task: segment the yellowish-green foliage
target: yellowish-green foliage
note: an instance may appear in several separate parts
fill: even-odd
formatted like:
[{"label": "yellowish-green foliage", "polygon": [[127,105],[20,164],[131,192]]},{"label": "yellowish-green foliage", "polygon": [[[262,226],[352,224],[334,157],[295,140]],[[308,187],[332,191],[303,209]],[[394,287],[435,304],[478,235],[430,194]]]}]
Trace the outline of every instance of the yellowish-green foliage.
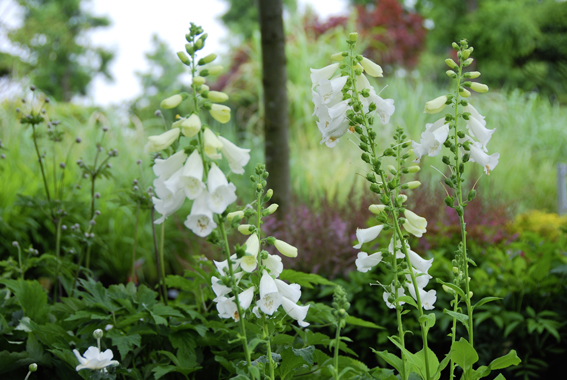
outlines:
[{"label": "yellowish-green foliage", "polygon": [[531,210],[531,211],[517,215],[513,225],[514,230],[520,233],[525,232],[534,232],[542,236],[549,238],[554,239],[567,232],[567,215],[561,216],[555,213],[549,213],[537,210]]}]

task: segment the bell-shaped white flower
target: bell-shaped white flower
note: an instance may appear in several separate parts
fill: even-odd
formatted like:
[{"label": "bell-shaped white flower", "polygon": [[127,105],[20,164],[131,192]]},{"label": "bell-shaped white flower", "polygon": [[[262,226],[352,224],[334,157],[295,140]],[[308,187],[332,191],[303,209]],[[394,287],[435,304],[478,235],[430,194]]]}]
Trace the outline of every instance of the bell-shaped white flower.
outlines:
[{"label": "bell-shaped white flower", "polygon": [[180,133],[180,128],[174,128],[170,130],[159,135],[151,136],[148,137],[148,143],[145,145],[144,150],[147,154],[148,153],[158,152],[167,148],[179,137]]},{"label": "bell-shaped white flower", "polygon": [[278,309],[282,302],[282,296],[278,289],[276,284],[274,280],[268,272],[265,269],[261,278],[259,287],[260,289],[260,300],[256,302],[259,308],[266,314],[271,315]]},{"label": "bell-shaped white flower", "polygon": [[202,182],[203,172],[204,171],[202,158],[196,149],[188,158],[184,166],[172,175],[165,183],[166,187],[172,192],[183,191],[186,197],[191,200],[196,199],[206,188],[205,184]]},{"label": "bell-shaped white flower", "polygon": [[364,69],[367,74],[373,77],[383,77],[383,71],[381,67],[377,64],[370,60],[365,57],[364,56],[362,60],[360,63],[361,65]]},{"label": "bell-shaped white flower", "polygon": [[[383,298],[388,308],[393,309],[395,309],[395,304],[389,302],[389,300],[391,296],[394,292],[394,284],[392,283],[390,287],[390,292],[385,291],[383,294]],[[399,287],[397,292],[398,296],[399,297],[404,296],[405,292],[403,287]],[[406,303],[402,301],[398,303],[400,306]]]},{"label": "bell-shaped white flower", "polygon": [[245,251],[246,255],[245,255],[238,260],[243,271],[250,273],[256,269],[257,265],[257,258],[259,250],[259,242],[258,235],[255,233],[249,237],[245,243],[246,247]]},{"label": "bell-shaped white flower", "polygon": [[250,306],[253,299],[256,288],[252,285],[251,287],[244,291],[240,293],[239,292],[238,298],[239,296],[239,302],[242,309],[247,310]]},{"label": "bell-shaped white flower", "polygon": [[200,196],[196,198],[191,208],[191,212],[184,223],[184,225],[196,234],[197,236],[204,237],[208,236],[217,225],[214,221],[212,212],[208,206],[207,200],[209,195],[207,192],[203,192]]},{"label": "bell-shaped white flower", "polygon": [[154,222],[156,224],[160,224],[170,215],[174,213],[179,209],[180,209],[185,199],[185,194],[181,191],[171,192],[166,186],[162,179],[158,177],[154,181],[154,190],[157,197],[152,197],[152,201],[154,205],[155,210],[163,216]]},{"label": "bell-shaped white flower", "polygon": [[331,80],[321,80],[318,85],[315,89],[316,94],[318,95],[317,102],[324,104],[329,104],[338,97],[342,98],[342,90],[345,85],[348,78],[347,75],[343,77],[338,77]]},{"label": "bell-shaped white flower", "polygon": [[317,110],[319,119],[317,123],[318,128],[322,136],[321,144],[325,143],[329,147],[334,147],[338,141],[349,129],[349,122],[346,117],[347,101],[343,101],[338,103],[332,107],[328,108],[323,106]]},{"label": "bell-shaped white flower", "polygon": [[202,126],[200,118],[196,114],[192,114],[189,118],[183,119],[180,124],[181,130],[184,136],[188,137],[192,137],[198,134]]},{"label": "bell-shaped white flower", "polygon": [[445,141],[447,140],[449,132],[449,124],[446,124],[444,118],[442,118],[431,124],[431,123],[426,124],[426,131],[422,133],[420,143],[412,142],[413,149],[416,156],[415,162],[420,162],[421,157],[427,155],[431,157],[438,155]]},{"label": "bell-shaped white flower", "polygon": [[[430,290],[426,292],[423,288],[418,288],[419,293],[421,302],[423,309],[430,310],[434,309],[434,304],[436,301],[436,290]],[[408,288],[409,292],[416,302],[417,300],[414,286],[411,282],[406,284]]]},{"label": "bell-shaped white flower", "polygon": [[76,371],[79,371],[83,369],[87,369],[96,370],[103,369],[109,366],[119,365],[119,361],[113,360],[113,353],[111,349],[102,352],[96,347],[92,346],[87,349],[82,357],[78,350],[74,349],[73,352],[77,358],[80,364],[76,367]]},{"label": "bell-shaped white flower", "polygon": [[367,272],[379,263],[381,262],[382,258],[382,253],[378,252],[371,255],[365,252],[359,252],[358,257],[355,262],[358,271],[363,273]]},{"label": "bell-shaped white flower", "polygon": [[379,225],[365,229],[357,228],[356,232],[356,236],[359,243],[352,248],[360,249],[363,244],[371,241],[377,238],[384,226],[382,225]]},{"label": "bell-shaped white flower", "polygon": [[[401,259],[405,258],[405,256],[402,249],[401,248],[401,244],[400,240],[396,239],[396,250],[395,254],[397,259]],[[393,255],[394,253],[394,242],[395,236],[392,236],[391,240],[390,241],[388,249],[389,253]],[[406,247],[408,251],[410,250],[410,246],[406,241]]]},{"label": "bell-shaped white flower", "polygon": [[430,268],[431,268],[433,260],[435,260],[433,258],[428,260],[425,259],[410,249],[408,249],[408,253],[411,265],[417,270],[423,273],[427,273]]},{"label": "bell-shaped white flower", "polygon": [[425,108],[425,113],[434,114],[442,111],[445,107],[448,99],[446,95],[444,95],[430,101],[426,103]]},{"label": "bell-shaped white flower", "polygon": [[495,153],[490,156],[484,152],[478,143],[470,144],[470,161],[477,163],[483,167],[486,174],[490,174],[491,171],[496,167],[499,162],[500,153]]},{"label": "bell-shaped white flower", "polygon": [[172,175],[178,170],[182,167],[187,158],[187,156],[183,150],[182,150],[165,159],[156,158],[153,167],[154,174],[159,177],[163,181],[167,180]]},{"label": "bell-shaped white flower", "polygon": [[[226,295],[230,293],[232,290],[231,288],[223,284],[222,283],[220,279],[215,276],[211,276],[211,283],[213,291],[217,297],[221,297]],[[237,285],[239,283],[244,274],[244,272],[239,272],[234,274],[234,277]],[[228,274],[228,268],[227,270],[226,274],[227,272]],[[225,272],[221,272],[219,273],[223,273]],[[217,263],[216,261],[215,264]]]},{"label": "bell-shaped white flower", "polygon": [[264,264],[269,271],[269,273],[277,278],[282,273],[283,269],[283,265],[281,257],[277,255],[268,255],[268,257],[261,262]]},{"label": "bell-shaped white flower", "polygon": [[205,154],[212,159],[221,159],[222,155],[216,150],[222,149],[223,145],[217,137],[214,132],[212,132],[209,128],[205,128],[204,133],[204,146]]},{"label": "bell-shaped white flower", "polygon": [[226,210],[227,206],[234,202],[237,198],[235,193],[236,189],[235,185],[228,182],[223,172],[217,167],[215,163],[212,163],[207,179],[207,183],[208,191],[207,202],[209,209],[218,214],[222,213]]},{"label": "bell-shaped white flower", "polygon": [[480,123],[484,126],[486,126],[485,116],[481,115],[476,109],[476,108],[469,103],[467,104],[468,105],[463,107],[464,112],[466,112],[470,113],[470,117],[474,118]]},{"label": "bell-shaped white flower", "polygon": [[281,293],[283,297],[288,299],[295,303],[298,302],[301,296],[301,286],[298,284],[288,284],[281,280],[275,278],[275,282],[279,292]]},{"label": "bell-shaped white flower", "polygon": [[470,117],[467,123],[467,127],[469,131],[472,136],[477,138],[482,145],[483,151],[487,152],[486,146],[496,129],[488,129],[480,122],[474,117]]},{"label": "bell-shaped white flower", "polygon": [[221,136],[217,137],[222,144],[221,152],[227,160],[230,168],[233,173],[238,174],[243,174],[244,172],[243,167],[249,162],[250,158],[250,149],[244,149],[237,146],[228,140]]},{"label": "bell-shaped white flower", "polygon": [[333,75],[336,71],[339,66],[339,63],[335,63],[328,66],[324,67],[320,69],[314,69],[312,68],[310,69],[311,73],[311,80],[313,84],[314,87],[319,84],[322,80],[329,80]]},{"label": "bell-shaped white flower", "polygon": [[426,231],[427,223],[426,219],[417,215],[409,210],[405,210],[404,215],[407,221],[403,225],[404,229],[411,234],[417,237],[421,237]]},{"label": "bell-shaped white flower", "polygon": [[[225,260],[219,262],[214,260],[213,261],[219,273],[224,274],[229,274],[228,262],[229,261]],[[240,263],[237,259],[236,253],[230,256],[230,258],[232,263],[233,271],[238,269],[240,265]],[[242,274],[244,273],[240,272],[238,272]]]},{"label": "bell-shaped white flower", "polygon": [[216,307],[219,314],[219,317],[225,319],[232,318],[237,322],[240,318],[236,304],[234,301],[235,297],[228,298],[223,296],[214,299],[213,301],[216,302]]},{"label": "bell-shaped white flower", "polygon": [[227,123],[230,119],[231,117],[230,108],[226,106],[218,104],[212,104],[211,108],[209,111],[212,117],[216,120],[223,124]]},{"label": "bell-shaped white flower", "polygon": [[[418,288],[423,289],[426,287],[432,277],[432,276],[425,272],[415,269],[413,269],[415,277],[416,277],[416,281]],[[410,274],[406,274],[406,278],[409,283],[412,283],[412,279]]]},{"label": "bell-shaped white flower", "polygon": [[394,100],[392,99],[382,99],[376,92],[374,88],[370,83],[364,74],[357,76],[356,83],[357,89],[359,92],[365,89],[369,89],[369,98],[361,97],[361,101],[363,105],[363,110],[367,113],[369,110],[370,103],[374,103],[376,106],[376,112],[380,117],[381,123],[385,125],[389,122],[390,118],[395,111]]},{"label": "bell-shaped white flower", "polygon": [[282,297],[282,306],[284,310],[289,316],[297,321],[299,326],[304,327],[309,326],[309,323],[304,321],[305,317],[306,318],[309,307],[309,305],[303,306],[298,305],[294,302],[286,297]]}]

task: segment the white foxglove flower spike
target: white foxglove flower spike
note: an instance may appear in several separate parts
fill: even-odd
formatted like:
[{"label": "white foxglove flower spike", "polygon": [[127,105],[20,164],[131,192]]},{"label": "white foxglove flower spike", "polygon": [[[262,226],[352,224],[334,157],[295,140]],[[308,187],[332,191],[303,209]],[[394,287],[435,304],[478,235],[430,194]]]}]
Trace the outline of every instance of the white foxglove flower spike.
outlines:
[{"label": "white foxglove flower spike", "polygon": [[404,215],[406,218],[406,223],[403,224],[404,229],[411,234],[417,237],[421,237],[426,231],[427,223],[426,219],[417,215],[409,210],[404,211]]}]

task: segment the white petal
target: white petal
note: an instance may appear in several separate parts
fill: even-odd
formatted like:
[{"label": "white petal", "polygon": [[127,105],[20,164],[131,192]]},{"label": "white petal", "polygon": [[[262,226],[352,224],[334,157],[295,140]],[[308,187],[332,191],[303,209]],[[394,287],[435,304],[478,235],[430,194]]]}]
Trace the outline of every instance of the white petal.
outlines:
[{"label": "white petal", "polygon": [[288,284],[281,280],[275,278],[275,282],[279,291],[282,295],[284,297],[289,299],[295,303],[300,299],[301,295],[301,288],[299,284]]},{"label": "white petal", "polygon": [[359,249],[360,249],[363,243],[369,242],[377,238],[384,226],[382,225],[378,225],[370,228],[364,229],[357,228],[356,232],[356,236],[359,243],[359,244],[355,245],[354,248]]},{"label": "white petal", "polygon": [[282,302],[282,306],[287,314],[292,318],[296,320],[301,327],[305,327],[309,325],[309,323],[303,321],[306,317],[310,305],[302,306],[298,305],[293,301],[283,297]]},{"label": "white petal", "polygon": [[482,151],[482,149],[472,144],[470,147],[471,162],[475,162],[484,167],[485,173],[490,174],[490,171],[494,170],[499,162],[500,153],[495,153],[490,156]]},{"label": "white petal", "polygon": [[410,262],[414,268],[421,272],[426,273],[428,272],[432,265],[433,259],[426,260],[412,250],[408,250],[408,254],[410,259]]},{"label": "white petal", "polygon": [[327,80],[331,78],[337,69],[339,65],[339,63],[335,63],[328,66],[324,67],[320,69],[314,69],[312,68],[310,69],[311,73],[311,78],[312,82],[315,86],[317,84],[322,80]]},{"label": "white petal", "polygon": [[261,310],[266,314],[271,315],[278,309],[282,302],[283,296],[278,292],[269,293],[264,295],[257,303]]},{"label": "white petal", "polygon": [[369,256],[366,252],[359,252],[358,257],[355,262],[358,272],[367,272],[379,263],[382,259],[382,253],[378,252]]},{"label": "white petal", "polygon": [[467,126],[472,136],[477,138],[481,143],[484,150],[486,151],[486,147],[496,129],[488,129],[480,122],[475,118],[471,117],[468,121]]},{"label": "white petal", "polygon": [[182,150],[165,159],[156,159],[153,166],[153,170],[156,176],[160,177],[164,181],[170,177],[173,173],[183,166],[187,156],[183,150]]},{"label": "white petal", "polygon": [[245,242],[246,248],[245,252],[250,255],[257,257],[259,250],[259,239],[257,234],[253,233]]},{"label": "white petal", "polygon": [[230,293],[232,290],[230,287],[226,286],[221,283],[219,278],[218,278],[214,276],[211,277],[212,289],[217,297],[221,297],[226,295]]},{"label": "white petal", "polygon": [[260,298],[262,298],[263,299],[266,295],[271,293],[278,292],[278,289],[276,284],[274,280],[271,276],[265,269],[261,278],[259,288],[260,286]]},{"label": "white petal", "polygon": [[[383,298],[387,306],[391,309],[395,309],[395,305],[389,302],[389,298],[390,296],[394,291],[394,287],[393,283],[390,287],[390,292],[386,292],[386,290],[383,294]],[[399,287],[398,290],[398,297],[405,295],[405,292],[403,287]],[[404,302],[399,302],[400,306],[406,303]]]},{"label": "white petal", "polygon": [[256,288],[253,286],[239,294],[239,302],[242,309],[247,310],[251,304],[254,294]]},{"label": "white petal", "polygon": [[208,236],[217,225],[214,221],[212,211],[208,207],[207,203],[208,193],[204,191],[194,202],[191,211],[184,223],[185,226],[191,230],[197,235],[201,237]]},{"label": "white petal", "polygon": [[263,263],[270,272],[270,274],[276,277],[277,279],[283,270],[283,266],[282,259],[280,256],[276,255],[268,255],[268,258],[263,260]]},{"label": "white petal", "polygon": [[227,160],[230,168],[233,173],[238,174],[243,174],[244,172],[243,167],[249,162],[250,158],[250,149],[244,149],[237,146],[228,140],[221,136],[217,137],[223,145],[221,151],[224,156]]}]

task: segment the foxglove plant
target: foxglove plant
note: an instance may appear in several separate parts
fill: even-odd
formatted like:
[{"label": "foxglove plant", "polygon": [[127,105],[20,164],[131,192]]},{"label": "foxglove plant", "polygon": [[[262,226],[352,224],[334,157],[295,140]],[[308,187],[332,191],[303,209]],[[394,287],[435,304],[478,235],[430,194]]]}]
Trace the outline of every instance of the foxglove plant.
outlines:
[{"label": "foxglove plant", "polygon": [[[369,206],[369,211],[376,215],[377,225],[355,231],[358,242],[353,248],[359,249],[375,240],[382,233],[391,233],[390,245],[373,253],[360,252],[356,260],[357,270],[367,272],[384,261],[387,268],[392,270],[394,276],[391,284],[381,285],[384,289],[383,298],[388,307],[397,311],[398,335],[389,338],[401,350],[401,360],[386,351],[374,351],[383,359],[396,368],[402,380],[409,379],[412,372],[425,380],[436,379],[451,360],[451,379],[454,375],[454,364],[459,365],[465,373],[464,379],[485,377],[491,371],[485,366],[473,371],[472,364],[479,359],[472,346],[472,311],[468,281],[468,260],[466,253],[465,229],[461,186],[464,162],[471,160],[481,164],[487,173],[497,165],[499,154],[488,155],[484,152],[494,130],[487,130],[484,118],[465,100],[459,101],[459,96],[471,95],[464,87],[483,92],[487,91],[487,86],[461,81],[463,77],[474,78],[480,74],[462,74],[462,68],[472,62],[466,41],[461,42],[458,55],[463,60],[458,67],[451,59],[448,66],[458,69],[458,74],[452,71],[448,75],[457,79],[457,95],[442,96],[426,104],[426,113],[440,113],[447,104],[455,104],[455,116],[449,115],[427,126],[419,143],[411,142],[401,128],[396,128],[390,147],[379,153],[377,145],[377,133],[371,128],[378,117],[382,124],[387,124],[395,109],[391,99],[382,99],[370,84],[364,73],[374,77],[382,77],[382,70],[378,65],[355,52],[357,33],[351,33],[347,42],[349,50],[332,55],[332,59],[338,62],[321,69],[311,69],[313,101],[323,144],[333,148],[340,137],[351,131],[355,144],[361,149],[361,158],[367,165],[366,177],[371,191],[377,195],[381,203]],[[453,311],[445,311],[454,317],[451,351],[441,363],[428,347],[428,333],[435,323],[435,314],[423,312],[434,309],[437,298],[435,289],[425,290],[432,277],[428,273],[434,259],[426,260],[412,250],[408,240],[411,234],[419,239],[427,230],[427,220],[403,206],[409,197],[402,192],[420,187],[420,182],[407,180],[405,175],[417,173],[421,168],[407,161],[415,153],[417,163],[425,155],[435,156],[439,153],[443,145],[448,146],[455,153],[454,164],[445,156],[443,160],[452,170],[453,176],[445,181],[455,191],[455,196],[446,198],[446,204],[456,208],[461,218],[463,242],[454,261],[456,277],[453,283],[446,283],[438,279],[445,289],[455,296]],[[411,305],[418,310],[423,349],[414,355],[405,348],[405,333],[402,317],[406,312],[403,305]],[[466,323],[469,330],[471,345],[465,339],[455,342],[455,319]],[[459,295],[467,302],[469,316],[458,313]],[[467,128],[471,136],[457,129],[458,117],[468,121]],[[506,357],[506,366],[519,363],[513,350]],[[458,104],[467,107],[464,113],[458,114]],[[489,302],[492,298],[481,300],[477,305]],[[448,139],[454,128],[454,139]],[[386,165],[385,160],[393,160],[392,164]],[[472,189],[469,201],[475,196]],[[460,287],[461,283],[465,285],[465,292]]]}]

